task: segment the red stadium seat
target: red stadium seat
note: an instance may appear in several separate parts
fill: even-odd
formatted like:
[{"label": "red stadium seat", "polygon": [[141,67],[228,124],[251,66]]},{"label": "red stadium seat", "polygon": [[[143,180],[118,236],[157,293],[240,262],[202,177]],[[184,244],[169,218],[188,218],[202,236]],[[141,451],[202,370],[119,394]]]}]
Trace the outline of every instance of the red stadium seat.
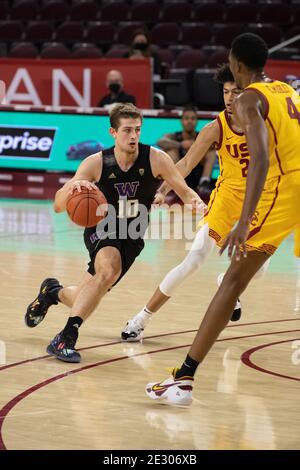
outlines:
[{"label": "red stadium seat", "polygon": [[56,40],[59,42],[70,43],[79,42],[83,40],[83,36],[84,32],[82,23],[80,22],[75,22],[67,21],[61,24],[60,24],[56,31]]},{"label": "red stadium seat", "polygon": [[169,65],[170,66],[172,66],[175,57],[173,52],[168,48],[160,48],[162,49],[158,49],[157,53],[162,63],[165,63]]},{"label": "red stadium seat", "polygon": [[115,34],[115,30],[114,26],[110,23],[96,22],[91,22],[88,24],[85,41],[89,42],[94,43],[98,45],[103,45],[110,44],[114,42]]},{"label": "red stadium seat", "polygon": [[218,25],[214,27],[214,42],[215,44],[222,45],[226,47],[230,47],[232,41],[235,37],[243,32],[243,28],[239,25],[233,24],[224,24],[222,25]]},{"label": "red stadium seat", "polygon": [[152,3],[148,1],[149,2],[144,2],[140,4],[138,4],[132,7],[132,10],[131,21],[139,21],[147,23],[154,23],[158,21],[159,21],[160,13],[160,7],[158,3]]},{"label": "red stadium seat", "polygon": [[187,22],[191,20],[192,14],[192,7],[193,6],[188,3],[174,3],[167,5],[163,8],[162,12],[161,21],[172,22],[179,22],[177,23]]},{"label": "red stadium seat", "polygon": [[132,22],[122,22],[118,24],[119,28],[117,36],[117,42],[120,44],[124,44],[129,45],[131,42],[133,33],[138,29],[144,28],[142,23]]},{"label": "red stadium seat", "polygon": [[222,22],[224,18],[224,7],[222,4],[215,2],[217,3],[207,3],[196,5],[194,8],[194,16],[193,21],[205,22],[212,23]]},{"label": "red stadium seat", "polygon": [[12,6],[10,13],[10,18],[13,19],[17,19],[25,21],[32,20],[33,20],[37,17],[39,9],[38,6],[37,2],[33,0],[20,0],[20,1]]},{"label": "red stadium seat", "polygon": [[9,3],[7,0],[5,0],[1,2],[0,15],[0,19],[6,19],[9,15],[10,10]]},{"label": "red stadium seat", "polygon": [[282,38],[282,33],[281,29],[277,26],[269,25],[263,24],[265,25],[251,25],[247,27],[247,31],[257,34],[263,38],[266,42],[269,48],[281,42]]},{"label": "red stadium seat", "polygon": [[65,2],[61,0],[48,0],[41,6],[40,13],[41,19],[43,19],[49,21],[65,21],[67,17],[69,9],[69,5]]},{"label": "red stadium seat", "polygon": [[191,50],[182,51],[177,57],[175,61],[175,68],[183,68],[194,69],[203,67],[205,63],[205,54],[200,50],[195,50],[191,49]]},{"label": "red stadium seat", "polygon": [[48,22],[44,21],[34,21],[36,22],[31,22],[27,25],[26,34],[26,40],[37,43],[47,42],[51,41],[53,36],[54,30],[53,26]]},{"label": "red stadium seat", "polygon": [[87,43],[78,43],[74,45],[72,52],[72,58],[99,58],[103,56],[102,50],[97,47],[93,44]]},{"label": "red stadium seat", "polygon": [[196,24],[189,25],[182,25],[182,36],[181,40],[182,44],[193,46],[199,46],[205,44],[210,44],[212,35],[210,27],[206,25]]},{"label": "red stadium seat", "polygon": [[226,7],[226,19],[228,23],[255,23],[257,16],[257,9],[255,4],[251,3],[238,3],[234,4],[231,4]]},{"label": "red stadium seat", "polygon": [[106,57],[113,58],[123,58],[129,52],[129,48],[124,46],[116,47],[118,46],[114,46],[106,52]]},{"label": "red stadium seat", "polygon": [[9,57],[22,58],[34,58],[38,57],[39,53],[37,47],[33,44],[29,42],[18,42],[20,43],[13,44],[10,50],[8,55]]},{"label": "red stadium seat", "polygon": [[8,43],[22,40],[24,29],[22,23],[19,21],[15,20],[13,21],[9,21],[1,22],[0,25],[0,42],[8,42]]},{"label": "red stadium seat", "polygon": [[53,59],[51,58],[60,59],[64,59],[69,58],[71,57],[71,53],[70,51],[64,44],[55,42],[53,43],[45,43],[40,54],[41,58],[46,58]]},{"label": "red stadium seat", "polygon": [[121,21],[125,21],[130,18],[129,17],[130,7],[127,3],[118,2],[114,2],[116,3],[109,3],[105,5],[100,8],[101,14],[101,21],[115,21],[113,22]]},{"label": "red stadium seat", "polygon": [[207,62],[208,67],[211,68],[215,68],[219,65],[223,64],[228,62],[229,49],[219,49],[208,55]]},{"label": "red stadium seat", "polygon": [[166,45],[175,44],[178,42],[179,34],[180,31],[178,26],[174,23],[161,23],[154,26],[151,31],[152,40],[153,44],[156,44],[162,46]]},{"label": "red stadium seat", "polygon": [[260,23],[267,23],[285,25],[290,24],[291,20],[291,12],[290,5],[286,4],[287,3],[282,4],[270,4],[264,5],[260,7],[259,20]]},{"label": "red stadium seat", "polygon": [[98,6],[96,2],[92,0],[82,0],[73,4],[70,11],[70,19],[74,21],[96,21],[98,16]]}]

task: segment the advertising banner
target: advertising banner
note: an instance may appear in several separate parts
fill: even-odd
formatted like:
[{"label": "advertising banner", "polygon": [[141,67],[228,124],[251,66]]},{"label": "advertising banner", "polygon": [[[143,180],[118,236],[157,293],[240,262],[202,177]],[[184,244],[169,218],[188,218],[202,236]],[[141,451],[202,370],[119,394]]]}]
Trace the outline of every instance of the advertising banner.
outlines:
[{"label": "advertising banner", "polygon": [[124,80],[124,92],[135,96],[137,106],[144,109],[152,108],[152,72],[150,60],[108,59],[82,59],[60,60],[46,59],[40,60],[34,59],[0,59],[1,79],[6,87],[5,104],[28,104],[38,106],[46,105],[59,106],[95,107],[103,96],[109,93],[106,87],[106,75],[111,70],[117,70],[122,73]]},{"label": "advertising banner", "polygon": [[53,145],[56,129],[49,127],[49,128],[13,126],[5,126],[0,124],[0,153],[1,157],[7,157],[26,158],[28,157],[46,159],[50,160],[50,155]]},{"label": "advertising banner", "polygon": [[[17,168],[56,171],[75,171],[81,160],[90,155],[113,145],[114,141],[109,132],[109,117],[92,114],[51,113],[26,111],[0,111],[0,168]],[[144,144],[154,145],[164,134],[182,130],[179,117],[144,117],[141,140]],[[197,129],[199,130],[211,120],[205,119],[199,119]]]}]

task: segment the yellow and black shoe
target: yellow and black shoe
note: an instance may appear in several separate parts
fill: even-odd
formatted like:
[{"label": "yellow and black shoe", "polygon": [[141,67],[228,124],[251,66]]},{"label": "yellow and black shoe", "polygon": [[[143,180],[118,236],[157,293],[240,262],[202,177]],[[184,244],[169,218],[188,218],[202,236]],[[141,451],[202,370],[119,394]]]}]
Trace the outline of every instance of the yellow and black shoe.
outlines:
[{"label": "yellow and black shoe", "polygon": [[62,287],[57,279],[53,278],[47,278],[42,282],[39,293],[37,297],[34,301],[30,303],[27,309],[25,316],[25,322],[26,326],[32,328],[37,326],[44,318],[50,306],[58,304],[58,299],[57,295],[59,291]]}]

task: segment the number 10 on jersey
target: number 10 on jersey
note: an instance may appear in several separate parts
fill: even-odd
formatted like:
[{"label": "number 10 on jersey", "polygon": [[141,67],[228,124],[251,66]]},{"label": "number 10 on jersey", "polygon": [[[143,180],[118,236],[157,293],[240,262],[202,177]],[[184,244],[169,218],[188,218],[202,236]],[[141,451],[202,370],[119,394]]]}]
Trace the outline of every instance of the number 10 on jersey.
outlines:
[{"label": "number 10 on jersey", "polygon": [[118,201],[118,218],[136,218],[139,212],[139,203],[138,199],[132,199],[128,200],[127,198],[120,198]]}]

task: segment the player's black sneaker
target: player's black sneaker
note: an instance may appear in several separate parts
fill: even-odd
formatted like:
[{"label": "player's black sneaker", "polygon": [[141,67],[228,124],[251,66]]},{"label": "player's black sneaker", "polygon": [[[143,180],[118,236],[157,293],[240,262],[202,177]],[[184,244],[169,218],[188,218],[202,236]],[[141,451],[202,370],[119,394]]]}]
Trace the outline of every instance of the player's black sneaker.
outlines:
[{"label": "player's black sneaker", "polygon": [[57,293],[62,287],[57,279],[51,278],[47,278],[41,284],[39,293],[37,297],[34,301],[30,303],[27,309],[25,316],[25,323],[28,327],[32,328],[37,326],[44,318],[50,306],[58,304],[57,297]]},{"label": "player's black sneaker", "polygon": [[73,338],[65,335],[62,330],[62,332],[58,333],[55,338],[51,341],[46,350],[48,354],[56,357],[56,358],[65,362],[74,363],[78,363],[81,361],[81,357],[79,353],[75,350],[75,346],[76,340]]},{"label": "player's black sneaker", "polygon": [[242,308],[240,300],[238,299],[234,310],[231,319],[232,323],[233,322],[240,320],[242,312]]}]

